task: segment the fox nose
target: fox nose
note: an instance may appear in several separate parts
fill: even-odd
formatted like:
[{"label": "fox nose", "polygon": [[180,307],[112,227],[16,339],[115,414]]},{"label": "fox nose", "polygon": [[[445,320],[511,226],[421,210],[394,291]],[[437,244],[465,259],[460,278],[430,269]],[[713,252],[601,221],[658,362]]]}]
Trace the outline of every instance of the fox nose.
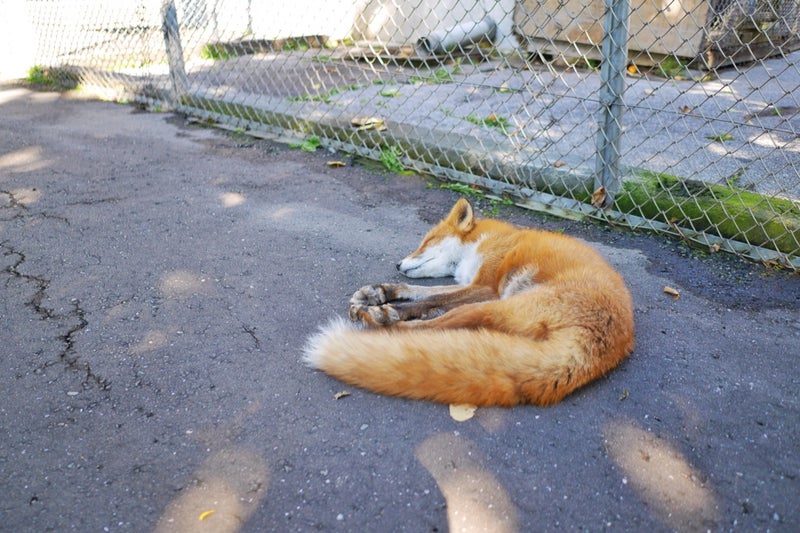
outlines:
[{"label": "fox nose", "polygon": [[396,269],[399,271],[401,268],[401,262],[397,262],[399,263],[396,263]]}]

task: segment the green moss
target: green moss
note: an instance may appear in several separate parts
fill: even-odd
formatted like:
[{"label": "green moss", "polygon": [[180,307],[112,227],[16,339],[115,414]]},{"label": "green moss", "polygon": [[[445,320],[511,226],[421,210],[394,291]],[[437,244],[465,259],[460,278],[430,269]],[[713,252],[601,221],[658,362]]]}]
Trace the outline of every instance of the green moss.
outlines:
[{"label": "green moss", "polygon": [[285,40],[282,49],[284,51],[305,51],[309,49],[310,45],[306,38],[290,38]]},{"label": "green moss", "polygon": [[200,57],[204,59],[219,60],[225,60],[240,55],[232,46],[221,43],[215,43],[213,44],[207,44],[203,46],[200,52]]},{"label": "green moss", "polygon": [[647,171],[638,171],[636,179],[624,182],[622,191],[615,198],[615,210],[670,224],[678,230],[682,228],[703,232],[769,249],[774,249],[792,256],[800,256],[800,203],[780,198],[769,197],[734,187],[710,184]]},{"label": "green moss", "polygon": [[[200,56],[205,59],[218,60],[226,60],[247,55],[271,52],[280,52],[305,51],[311,48],[322,48],[326,45],[327,40],[319,36],[307,36],[273,40],[265,39],[246,38],[239,40],[214,42],[206,44],[200,49]],[[325,59],[316,59],[322,61]]]}]

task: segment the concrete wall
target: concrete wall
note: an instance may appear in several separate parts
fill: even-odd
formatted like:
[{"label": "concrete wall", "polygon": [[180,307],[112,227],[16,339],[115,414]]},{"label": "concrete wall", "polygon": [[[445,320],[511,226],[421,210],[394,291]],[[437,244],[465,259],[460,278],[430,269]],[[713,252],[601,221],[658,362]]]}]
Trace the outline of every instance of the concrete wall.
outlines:
[{"label": "concrete wall", "polygon": [[253,0],[206,0],[207,9],[213,8],[218,27],[228,33],[235,33],[248,25],[253,37],[270,39],[311,35],[324,35],[334,39],[353,38],[357,40],[367,40],[396,45],[413,44],[420,37],[440,28],[446,28],[463,22],[478,21],[487,16],[492,17],[498,26],[498,41],[501,45],[514,46],[510,38],[515,0],[357,0],[305,0],[261,2]]},{"label": "concrete wall", "polygon": [[[515,0],[297,0],[289,2],[281,0],[175,0],[183,30],[183,38],[191,44],[236,40],[244,38],[265,39],[320,35],[340,40],[346,38],[374,41],[394,45],[413,45],[419,38],[434,31],[470,21],[477,22],[488,16],[494,20],[498,28],[496,41],[501,48],[513,48],[515,43],[511,36]],[[27,0],[0,0],[0,46],[4,53],[0,54],[0,79],[24,78],[32,65],[54,63],[64,54],[80,46],[92,34],[107,35],[104,30],[161,26],[161,0],[55,0],[46,2]]]}]

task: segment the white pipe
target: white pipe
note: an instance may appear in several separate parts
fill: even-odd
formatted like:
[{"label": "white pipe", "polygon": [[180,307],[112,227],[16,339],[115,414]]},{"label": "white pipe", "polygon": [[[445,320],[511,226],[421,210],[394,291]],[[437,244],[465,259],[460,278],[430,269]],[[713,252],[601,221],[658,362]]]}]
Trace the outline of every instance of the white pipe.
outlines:
[{"label": "white pipe", "polygon": [[416,44],[417,53],[421,56],[437,54],[445,54],[456,49],[476,44],[484,40],[493,40],[497,30],[496,23],[490,18],[486,18],[478,22],[463,23],[453,27],[433,32],[427,36],[420,37]]}]

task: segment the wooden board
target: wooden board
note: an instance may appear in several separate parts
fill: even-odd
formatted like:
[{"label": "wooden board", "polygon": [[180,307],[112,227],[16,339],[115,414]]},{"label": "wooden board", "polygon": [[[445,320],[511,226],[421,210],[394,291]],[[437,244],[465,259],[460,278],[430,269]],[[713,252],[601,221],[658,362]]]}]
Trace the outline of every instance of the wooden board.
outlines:
[{"label": "wooden board", "polygon": [[[704,39],[704,28],[708,15],[708,3],[704,0],[631,0],[631,13],[629,19],[629,39],[628,44],[630,52],[645,52],[660,56],[672,55],[694,59],[701,53]],[[576,51],[600,47],[603,36],[605,5],[604,0],[524,0],[518,2],[514,14],[515,30],[522,36],[536,42],[549,41],[563,53],[564,46],[572,45]]]}]

